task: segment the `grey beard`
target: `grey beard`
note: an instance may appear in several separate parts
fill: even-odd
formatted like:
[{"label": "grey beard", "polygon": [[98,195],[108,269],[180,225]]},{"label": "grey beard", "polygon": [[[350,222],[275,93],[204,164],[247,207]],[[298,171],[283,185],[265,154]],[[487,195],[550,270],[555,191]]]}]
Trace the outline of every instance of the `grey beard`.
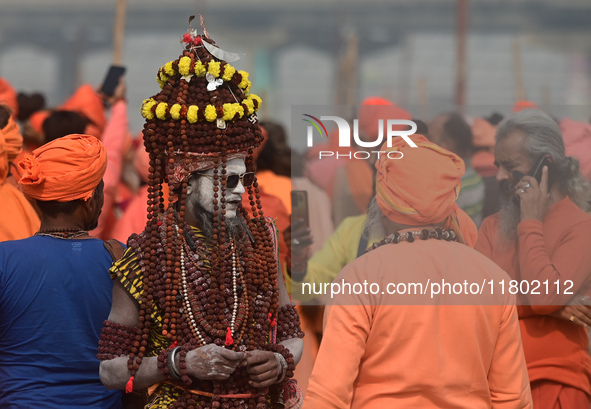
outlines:
[{"label": "grey beard", "polygon": [[[230,239],[239,239],[242,233],[246,232],[248,228],[243,218],[237,210],[236,217],[232,218],[225,218],[225,222],[226,230],[227,234]],[[201,209],[197,215],[201,223],[201,229],[204,235],[210,240],[213,235],[213,214]]]},{"label": "grey beard", "polygon": [[375,195],[370,202],[368,206],[368,215],[365,228],[364,233],[369,235],[368,240],[372,238],[380,240],[386,237],[386,233],[382,223],[382,218],[383,214],[377,203]]},{"label": "grey beard", "polygon": [[499,214],[500,218],[499,233],[502,239],[508,240],[512,243],[517,240],[517,227],[521,219],[520,208],[510,197],[501,194],[500,201],[501,200]]}]

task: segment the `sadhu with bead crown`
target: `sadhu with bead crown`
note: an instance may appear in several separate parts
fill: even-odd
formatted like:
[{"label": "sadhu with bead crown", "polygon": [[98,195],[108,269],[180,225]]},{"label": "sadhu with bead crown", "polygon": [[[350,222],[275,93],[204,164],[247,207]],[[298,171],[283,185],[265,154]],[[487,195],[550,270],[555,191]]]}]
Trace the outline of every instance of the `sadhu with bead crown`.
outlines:
[{"label": "sadhu with bead crown", "polygon": [[[181,40],[185,45],[182,55],[157,71],[161,92],[143,102],[142,114],[145,118],[144,143],[150,158],[148,218],[144,232],[129,238],[127,252],[110,270],[115,282],[111,314],[105,323],[100,341],[101,379],[107,387],[134,391],[148,388],[150,408],[272,408],[275,402],[298,402],[297,386],[290,378],[303,350],[298,316],[289,300],[277,262],[276,232],[271,221],[263,216],[251,154],[262,140],[256,113],[262,100],[249,92],[248,73],[237,70],[221,58],[230,59],[235,55],[219,50],[204,28],[203,36],[191,29]],[[250,212],[240,206],[241,198],[247,189],[251,206]],[[169,206],[164,209],[163,184],[170,186]]]}]

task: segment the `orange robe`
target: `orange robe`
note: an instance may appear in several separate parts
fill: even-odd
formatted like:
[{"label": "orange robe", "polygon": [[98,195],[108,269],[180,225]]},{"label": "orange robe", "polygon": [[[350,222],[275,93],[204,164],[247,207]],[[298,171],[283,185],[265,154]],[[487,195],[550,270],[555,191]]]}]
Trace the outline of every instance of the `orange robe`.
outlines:
[{"label": "orange robe", "polygon": [[[529,281],[538,280],[542,283],[548,279],[550,295],[544,296],[545,288],[543,283],[538,291],[543,295],[522,298],[518,311],[525,356],[532,385],[538,381],[549,381],[579,390],[580,394],[591,395],[591,359],[587,351],[589,340],[586,329],[565,320],[559,319],[548,315],[568,303],[572,295],[565,295],[565,280],[572,280],[573,286],[569,289],[574,294],[581,293],[589,295],[591,284],[591,253],[588,248],[591,241],[591,217],[581,210],[567,197],[548,208],[544,222],[533,220],[522,220],[518,226],[518,244],[502,244],[498,239],[499,214],[484,219],[475,248],[494,261],[514,279]],[[536,408],[554,408],[554,403],[543,399],[534,402]],[[558,295],[553,283],[560,279],[561,289]],[[562,406],[577,409],[580,406]]]},{"label": "orange robe", "polygon": [[[258,172],[256,175],[258,183],[268,192],[272,192],[273,195],[279,198],[285,207],[288,215],[291,214],[291,181],[289,177],[277,175],[270,171],[267,170]],[[265,202],[263,202],[263,210],[265,210],[266,206]]]},{"label": "orange robe", "polygon": [[[514,296],[484,293],[469,299],[461,299],[453,295],[436,300],[422,295],[401,296],[361,291],[360,295],[336,297],[334,304],[326,310],[324,336],[308,388],[304,409],[347,408],[360,409],[411,408],[531,408],[531,395],[519,332]],[[508,279],[507,275],[493,263],[468,246],[453,242],[429,240],[385,245],[362,256],[346,266],[333,283],[378,283],[383,291],[389,283],[441,282],[443,278],[450,283]],[[458,302],[465,305],[449,305]]]},{"label": "orange robe", "polygon": [[39,217],[32,206],[25,197],[23,193],[9,183],[6,182],[0,186],[0,241],[15,240],[29,237],[39,230],[40,224]]},{"label": "orange robe", "polygon": [[[268,193],[269,189],[262,183],[260,182],[259,189],[264,215],[272,218],[274,221],[278,231],[278,244],[279,260],[282,267],[286,266],[286,260],[288,252],[288,248],[284,238],[283,233],[290,224],[289,214],[282,201],[279,197]],[[242,195],[242,206],[247,210],[249,215],[253,214],[252,211],[247,192]]]},{"label": "orange robe", "polygon": [[140,234],[146,227],[147,218],[148,184],[140,188],[137,193],[128,204],[122,217],[115,224],[111,232],[111,237],[120,241],[126,244],[129,237],[132,233]]},{"label": "orange robe", "polygon": [[111,107],[111,116],[102,135],[102,141],[107,151],[107,168],[103,178],[104,182],[104,202],[101,214],[99,218],[98,227],[91,232],[92,236],[106,240],[110,238],[110,233],[112,229],[112,221],[116,219],[112,215],[122,170],[124,152],[128,135],[128,128],[127,105],[125,101],[118,101]]}]

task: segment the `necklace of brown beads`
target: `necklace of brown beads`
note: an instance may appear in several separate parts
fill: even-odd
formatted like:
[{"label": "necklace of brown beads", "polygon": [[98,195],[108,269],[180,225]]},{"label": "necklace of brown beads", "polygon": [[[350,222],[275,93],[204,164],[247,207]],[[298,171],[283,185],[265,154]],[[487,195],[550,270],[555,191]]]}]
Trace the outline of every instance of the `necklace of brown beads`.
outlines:
[{"label": "necklace of brown beads", "polygon": [[[183,303],[184,311],[192,333],[202,346],[208,344],[203,332],[214,338],[225,338],[225,343],[228,347],[234,343],[234,339],[237,334],[239,340],[242,336],[245,329],[243,325],[248,311],[247,293],[244,289],[245,279],[241,266],[238,251],[234,242],[229,245],[230,252],[223,257],[227,260],[231,258],[232,270],[232,296],[231,317],[225,329],[217,329],[212,326],[204,312],[205,308],[202,301],[206,298],[206,293],[208,285],[203,269],[204,263],[199,261],[199,255],[203,256],[207,255],[207,250],[199,238],[191,237],[198,251],[193,253],[185,236],[182,236],[182,245],[180,251],[180,260]],[[223,286],[220,291],[226,291]],[[218,317],[222,320],[226,317]]]},{"label": "necklace of brown beads", "polygon": [[396,232],[388,236],[380,241],[373,244],[366,252],[368,252],[386,244],[396,244],[403,241],[411,243],[417,239],[424,240],[433,239],[449,241],[458,241],[457,235],[453,230],[449,230],[438,228],[434,229],[423,229],[419,231],[406,231],[402,233]]}]

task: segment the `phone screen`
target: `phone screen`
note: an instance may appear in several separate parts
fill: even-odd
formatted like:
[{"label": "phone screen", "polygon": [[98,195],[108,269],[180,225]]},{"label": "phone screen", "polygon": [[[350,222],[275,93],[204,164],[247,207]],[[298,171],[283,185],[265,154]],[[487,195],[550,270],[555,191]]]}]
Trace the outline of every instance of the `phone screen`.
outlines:
[{"label": "phone screen", "polygon": [[101,92],[109,96],[113,95],[118,84],[121,76],[124,75],[126,68],[122,66],[118,66],[112,65],[109,69],[106,76],[101,88]]},{"label": "phone screen", "polygon": [[291,218],[292,222],[299,219],[302,219],[307,227],[309,227],[309,211],[308,204],[307,191],[301,190],[296,190],[291,192],[291,197],[292,211]]}]

